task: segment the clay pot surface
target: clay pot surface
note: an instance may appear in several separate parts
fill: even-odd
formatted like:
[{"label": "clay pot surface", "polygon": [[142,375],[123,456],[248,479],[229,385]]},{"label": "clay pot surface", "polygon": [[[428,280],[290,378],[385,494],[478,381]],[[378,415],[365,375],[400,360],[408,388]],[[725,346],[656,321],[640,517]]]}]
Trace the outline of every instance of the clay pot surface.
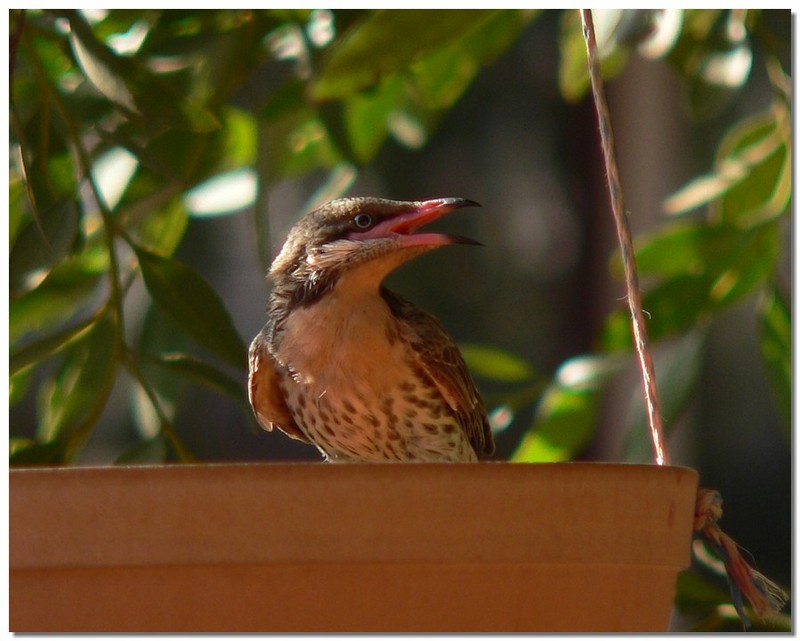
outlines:
[{"label": "clay pot surface", "polygon": [[14,469],[10,473],[10,629],[15,632],[273,632],[333,632],[664,631],[668,627],[677,573],[689,563],[697,473],[687,468],[585,463],[527,465],[502,463],[431,465],[364,464],[334,465],[304,463]]}]

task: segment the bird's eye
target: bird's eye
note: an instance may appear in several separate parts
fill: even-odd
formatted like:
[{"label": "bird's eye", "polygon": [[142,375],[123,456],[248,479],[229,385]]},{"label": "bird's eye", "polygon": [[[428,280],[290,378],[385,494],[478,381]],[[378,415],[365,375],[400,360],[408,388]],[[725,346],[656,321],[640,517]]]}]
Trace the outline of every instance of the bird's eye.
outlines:
[{"label": "bird's eye", "polygon": [[369,214],[361,213],[354,217],[353,222],[358,228],[365,229],[369,228],[373,223],[372,217]]}]

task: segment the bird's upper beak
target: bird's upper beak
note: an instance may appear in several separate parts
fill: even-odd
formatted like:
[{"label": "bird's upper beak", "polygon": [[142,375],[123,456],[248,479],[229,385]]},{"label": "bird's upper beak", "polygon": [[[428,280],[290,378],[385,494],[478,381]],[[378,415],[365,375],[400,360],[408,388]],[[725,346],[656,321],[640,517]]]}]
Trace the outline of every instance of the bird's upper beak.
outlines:
[{"label": "bird's upper beak", "polygon": [[481,244],[476,241],[464,237],[437,232],[414,233],[425,225],[457,209],[473,206],[481,207],[479,203],[464,198],[443,198],[423,201],[413,203],[381,221],[368,230],[351,234],[350,238],[357,240],[364,240],[384,238],[395,238],[399,247],[426,246],[437,246],[456,243]]}]

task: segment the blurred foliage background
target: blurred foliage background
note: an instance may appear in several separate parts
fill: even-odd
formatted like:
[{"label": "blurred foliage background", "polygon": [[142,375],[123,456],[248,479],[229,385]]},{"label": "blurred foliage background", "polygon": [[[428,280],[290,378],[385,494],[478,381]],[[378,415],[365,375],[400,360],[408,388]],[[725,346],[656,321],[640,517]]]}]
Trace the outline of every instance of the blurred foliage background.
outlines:
[{"label": "blurred foliage background", "polygon": [[[9,210],[10,452],[12,465],[317,458],[316,450],[255,428],[245,396],[246,344],[263,323],[268,288],[262,276],[288,228],[304,211],[346,193],[408,200],[456,195],[480,201],[484,208],[443,223],[486,243],[484,249],[454,248],[424,257],[391,277],[390,285],[438,316],[460,342],[492,415],[500,458],[536,462],[581,459],[649,462],[651,455],[603,175],[579,17],[576,11],[473,10],[10,10],[10,155]],[[761,571],[788,585],[791,553],[791,16],[788,10],[595,11],[595,18],[640,272],[673,463],[693,466],[727,500],[724,528],[756,557]],[[682,577],[678,627],[738,629],[722,579],[706,571]],[[767,629],[786,629],[788,618],[760,623]]]}]

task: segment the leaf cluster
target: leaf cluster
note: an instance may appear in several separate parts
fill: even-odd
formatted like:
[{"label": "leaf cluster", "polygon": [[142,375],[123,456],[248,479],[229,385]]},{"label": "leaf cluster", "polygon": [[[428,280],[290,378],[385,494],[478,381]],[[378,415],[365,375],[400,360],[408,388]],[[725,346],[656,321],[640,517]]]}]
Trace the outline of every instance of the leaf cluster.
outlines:
[{"label": "leaf cluster", "polygon": [[[37,413],[34,433],[11,434],[11,463],[65,463],[75,459],[98,422],[120,375],[132,383],[132,412],[143,442],[119,457],[124,461],[192,458],[173,427],[175,408],[187,384],[199,384],[232,397],[250,417],[244,392],[246,350],[220,295],[191,267],[173,256],[192,219],[253,210],[263,262],[269,258],[267,192],[278,179],[323,170],[330,176],[307,206],[341,195],[389,137],[413,149],[423,146],[443,115],[455,104],[479,71],[509,47],[536,13],[516,10],[445,11],[323,10],[135,10],[11,10],[10,152],[10,405],[35,393]],[[130,319],[129,291],[141,281],[151,299],[144,324]]]}]

